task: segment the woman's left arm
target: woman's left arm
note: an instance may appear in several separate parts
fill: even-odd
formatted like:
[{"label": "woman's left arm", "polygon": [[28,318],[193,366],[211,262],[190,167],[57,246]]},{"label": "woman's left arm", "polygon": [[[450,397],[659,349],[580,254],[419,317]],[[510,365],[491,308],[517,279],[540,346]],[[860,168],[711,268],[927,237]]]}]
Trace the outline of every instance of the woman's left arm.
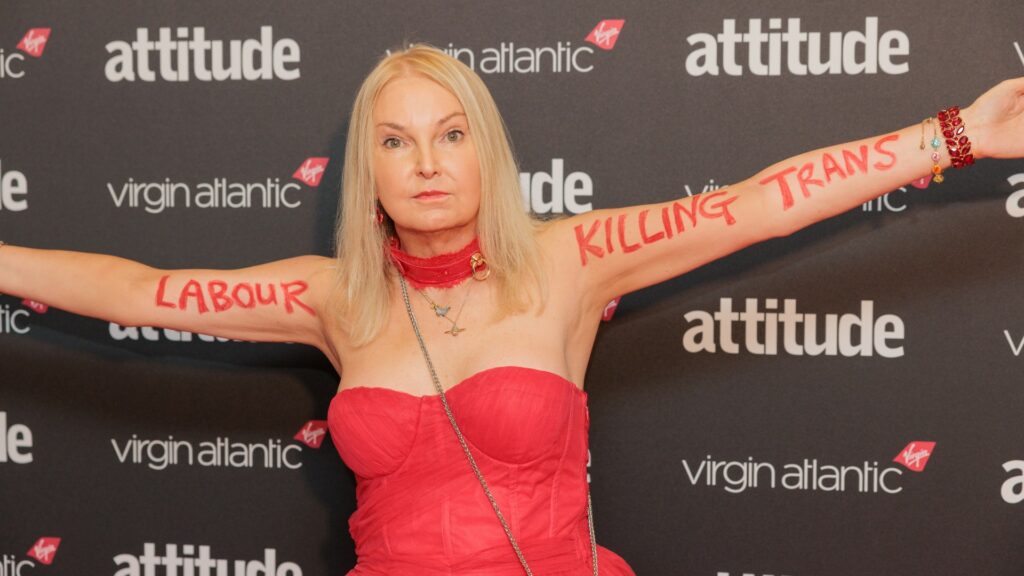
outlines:
[{"label": "woman's left arm", "polygon": [[[813,223],[841,213],[932,172],[931,127],[925,133],[925,150],[921,150],[922,126],[917,124],[898,131],[805,153],[770,166],[749,179],[729,187],[665,203],[589,212],[558,222],[551,231],[570,267],[578,272],[591,305],[602,306],[610,299],[673,277],[759,241],[788,235]],[[960,113],[975,157],[1015,158],[1024,156],[1024,77],[998,84]],[[938,162],[944,171],[951,163],[942,134]]]}]

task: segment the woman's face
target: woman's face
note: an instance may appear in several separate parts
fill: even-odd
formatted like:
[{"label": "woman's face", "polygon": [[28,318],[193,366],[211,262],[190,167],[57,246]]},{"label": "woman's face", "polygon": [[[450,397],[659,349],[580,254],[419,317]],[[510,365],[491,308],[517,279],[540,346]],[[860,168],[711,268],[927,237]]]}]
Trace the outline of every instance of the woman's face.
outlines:
[{"label": "woman's face", "polygon": [[400,236],[446,231],[453,238],[467,244],[476,233],[476,224],[481,195],[480,170],[475,147],[464,110],[454,95],[433,81],[420,76],[405,76],[390,81],[379,94],[372,112],[373,134],[373,165],[377,196]]}]

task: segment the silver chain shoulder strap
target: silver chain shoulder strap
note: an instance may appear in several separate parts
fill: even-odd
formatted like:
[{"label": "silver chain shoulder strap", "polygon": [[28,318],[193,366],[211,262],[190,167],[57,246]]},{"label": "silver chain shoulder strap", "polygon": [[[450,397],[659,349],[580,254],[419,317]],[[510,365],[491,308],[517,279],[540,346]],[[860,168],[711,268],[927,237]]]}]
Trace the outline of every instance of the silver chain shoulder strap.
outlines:
[{"label": "silver chain shoulder strap", "polygon": [[[399,278],[404,303],[419,345],[426,362],[435,388],[439,395],[448,419],[474,472],[495,512],[527,576],[533,575],[501,511],[472,455],[461,431],[454,418],[428,352],[411,305],[405,280],[400,274]],[[589,486],[588,484],[587,499],[588,525],[591,547],[593,572],[594,576],[598,576],[598,567],[596,543]]]}]

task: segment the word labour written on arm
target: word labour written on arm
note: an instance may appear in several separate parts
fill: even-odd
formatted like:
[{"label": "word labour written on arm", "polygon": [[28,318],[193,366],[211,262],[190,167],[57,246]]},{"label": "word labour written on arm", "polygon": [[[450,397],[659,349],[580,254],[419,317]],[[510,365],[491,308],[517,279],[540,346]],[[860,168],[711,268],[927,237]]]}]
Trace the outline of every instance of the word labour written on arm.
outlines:
[{"label": "word labour written on arm", "polygon": [[224,312],[236,307],[240,309],[254,309],[258,307],[282,307],[289,315],[298,310],[316,317],[314,310],[299,298],[308,290],[308,284],[302,280],[273,282],[238,282],[232,284],[222,280],[213,279],[202,282],[195,279],[188,279],[176,296],[167,294],[167,285],[170,275],[164,275],[160,280],[157,287],[155,300],[157,308],[167,308],[185,311],[192,309],[200,314]]},{"label": "word labour written on arm", "polygon": [[794,184],[804,198],[810,198],[812,194],[812,187],[822,188],[836,180],[843,180],[857,174],[866,174],[872,170],[882,172],[893,168],[896,164],[896,155],[885,148],[887,144],[893,143],[899,139],[899,134],[890,134],[877,139],[872,145],[862,144],[854,148],[846,148],[824,152],[799,166],[790,165],[760,180],[759,184],[765,186],[775,184],[780,195],[783,210],[789,210],[795,203]]},{"label": "word labour written on arm", "polygon": [[617,251],[627,254],[640,250],[643,246],[671,238],[697,226],[701,220],[721,219],[730,227],[737,222],[728,206],[738,199],[738,195],[724,189],[714,192],[700,194],[662,206],[652,214],[652,210],[627,211],[614,215],[595,219],[589,225],[579,224],[574,227],[582,267],[586,266],[591,258],[602,258]]}]

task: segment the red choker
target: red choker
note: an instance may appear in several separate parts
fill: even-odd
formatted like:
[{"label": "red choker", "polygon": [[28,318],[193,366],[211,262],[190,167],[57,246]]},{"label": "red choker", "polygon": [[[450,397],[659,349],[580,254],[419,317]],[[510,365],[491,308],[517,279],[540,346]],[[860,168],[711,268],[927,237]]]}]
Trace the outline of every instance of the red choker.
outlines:
[{"label": "red choker", "polygon": [[467,246],[456,252],[425,258],[415,257],[402,251],[397,238],[391,237],[388,246],[391,258],[400,272],[414,288],[451,288],[471,276],[483,280],[489,272],[479,248],[478,238],[474,238]]}]

